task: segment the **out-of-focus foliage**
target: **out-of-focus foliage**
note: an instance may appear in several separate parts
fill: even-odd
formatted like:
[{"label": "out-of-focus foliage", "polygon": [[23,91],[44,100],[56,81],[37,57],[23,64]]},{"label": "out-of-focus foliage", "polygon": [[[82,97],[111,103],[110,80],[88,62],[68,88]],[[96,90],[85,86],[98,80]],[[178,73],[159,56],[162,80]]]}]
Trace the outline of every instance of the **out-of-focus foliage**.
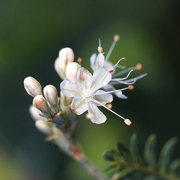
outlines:
[{"label": "out-of-focus foliage", "polygon": [[111,165],[104,170],[108,171],[112,180],[127,180],[131,179],[136,180],[148,180],[146,179],[155,180],[180,180],[180,159],[174,159],[174,154],[175,146],[177,142],[177,138],[172,138],[167,141],[164,145],[159,153],[157,153],[157,144],[156,135],[152,134],[147,139],[143,150],[142,146],[140,146],[139,141],[136,134],[133,134],[130,141],[129,148],[127,148],[124,144],[120,143],[117,144],[117,149],[110,150],[104,153],[104,160],[110,161]]}]

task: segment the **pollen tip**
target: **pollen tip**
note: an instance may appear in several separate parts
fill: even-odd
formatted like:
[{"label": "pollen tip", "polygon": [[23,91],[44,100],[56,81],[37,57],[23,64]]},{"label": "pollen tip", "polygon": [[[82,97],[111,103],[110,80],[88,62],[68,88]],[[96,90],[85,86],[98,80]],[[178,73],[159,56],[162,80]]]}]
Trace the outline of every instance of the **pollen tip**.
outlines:
[{"label": "pollen tip", "polygon": [[111,103],[109,103],[105,105],[110,109],[112,109],[112,107],[113,107]]},{"label": "pollen tip", "polygon": [[120,36],[118,35],[114,35],[114,38],[113,36],[114,41],[118,41],[120,38]]},{"label": "pollen tip", "polygon": [[126,60],[126,59],[127,58],[123,57],[119,60],[123,61]]},{"label": "pollen tip", "polygon": [[93,114],[89,113],[87,113],[86,116],[87,119],[92,119],[93,118]]},{"label": "pollen tip", "polygon": [[103,49],[100,45],[98,48],[98,52],[101,53],[103,52]]},{"label": "pollen tip", "polygon": [[141,70],[142,68],[142,64],[138,64],[135,66],[136,70]]},{"label": "pollen tip", "polygon": [[83,60],[80,56],[77,60],[78,63],[81,64]]},{"label": "pollen tip", "polygon": [[125,119],[124,122],[124,123],[129,126],[133,123],[128,119]]},{"label": "pollen tip", "polygon": [[111,73],[115,71],[115,69],[113,68],[111,68],[107,71]]},{"label": "pollen tip", "polygon": [[129,90],[133,90],[134,88],[134,86],[133,85],[129,85],[128,88]]},{"label": "pollen tip", "polygon": [[80,80],[84,81],[86,79],[84,78],[86,77],[82,76],[81,75]]}]

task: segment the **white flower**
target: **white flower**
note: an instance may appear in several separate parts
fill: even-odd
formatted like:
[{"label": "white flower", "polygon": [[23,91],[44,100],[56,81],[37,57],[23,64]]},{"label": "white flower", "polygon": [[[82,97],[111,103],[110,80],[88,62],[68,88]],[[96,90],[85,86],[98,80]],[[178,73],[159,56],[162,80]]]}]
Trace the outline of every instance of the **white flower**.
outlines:
[{"label": "white flower", "polygon": [[[107,71],[111,73],[112,73],[112,80],[104,87],[103,88],[104,90],[113,91],[114,91],[114,94],[119,98],[123,99],[127,99],[127,96],[124,95],[121,90],[116,90],[115,85],[131,85],[135,83],[138,80],[142,78],[147,75],[146,73],[142,75],[138,76],[134,78],[128,79],[131,73],[135,70],[141,70],[142,66],[141,64],[137,64],[135,67],[125,68],[125,66],[123,66],[119,65],[120,62],[126,60],[126,58],[122,58],[118,60],[116,64],[114,66],[109,60],[110,56],[116,44],[119,39],[119,37],[120,36],[116,35],[114,36],[114,40],[105,58],[102,47],[101,46],[101,42],[99,42],[98,53],[98,55],[94,54],[90,57],[90,64],[93,71],[95,71],[100,68],[104,68]],[[118,72],[116,72],[117,67],[118,68],[123,69],[122,71]],[[118,77],[123,75],[127,73],[126,77]],[[123,90],[129,89],[127,88],[123,88]]]},{"label": "white flower", "polygon": [[78,80],[74,83],[68,80],[64,80],[61,84],[61,90],[65,96],[73,98],[72,102],[71,107],[77,115],[79,115],[87,111],[88,111],[89,117],[93,123],[100,124],[105,122],[106,120],[106,116],[101,112],[97,106],[102,106],[115,114],[125,120],[125,118],[124,118],[107,107],[105,105],[108,103],[112,102],[113,98],[110,92],[106,92],[100,89],[104,87],[111,81],[112,77],[111,73],[110,73],[103,68],[97,69],[99,70],[94,71],[93,75],[87,70],[86,69],[81,67],[78,72],[77,79]]}]

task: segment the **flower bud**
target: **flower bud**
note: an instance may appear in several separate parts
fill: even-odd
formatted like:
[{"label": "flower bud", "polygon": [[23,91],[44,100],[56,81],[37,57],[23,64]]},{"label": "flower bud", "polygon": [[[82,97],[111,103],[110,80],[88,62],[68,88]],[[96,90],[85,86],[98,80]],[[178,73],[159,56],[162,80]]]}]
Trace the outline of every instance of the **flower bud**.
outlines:
[{"label": "flower bud", "polygon": [[35,123],[36,128],[40,130],[42,132],[47,134],[51,132],[49,131],[51,131],[49,125],[48,127],[48,122],[43,120],[37,120]]},{"label": "flower bud", "polygon": [[58,101],[58,93],[56,88],[52,85],[49,85],[45,86],[43,90],[44,94],[44,95],[46,99],[49,103],[50,104],[54,106],[57,105]]},{"label": "flower bud", "polygon": [[55,63],[54,67],[55,65],[55,69],[56,71],[62,79],[65,79],[66,77],[65,75],[66,67],[69,62],[73,62],[74,60],[74,54],[72,49],[70,48],[64,48],[59,51],[59,56],[56,60]]},{"label": "flower bud", "polygon": [[38,96],[36,95],[41,95],[42,93],[42,88],[39,82],[34,78],[29,76],[30,77],[25,78],[24,81],[24,87],[27,93],[33,97]]},{"label": "flower bud", "polygon": [[43,116],[42,112],[38,109],[32,105],[31,105],[29,109],[30,114],[33,120],[34,118],[35,122],[37,120],[47,120],[47,118]]},{"label": "flower bud", "polygon": [[72,62],[68,64],[66,70],[66,78],[70,81],[74,83],[77,81],[77,74],[80,67],[80,65],[79,64],[75,62]]},{"label": "flower bud", "polygon": [[35,96],[33,100],[33,104],[36,108],[45,113],[49,113],[49,110],[48,105],[45,99],[42,95],[38,95],[36,96]]}]

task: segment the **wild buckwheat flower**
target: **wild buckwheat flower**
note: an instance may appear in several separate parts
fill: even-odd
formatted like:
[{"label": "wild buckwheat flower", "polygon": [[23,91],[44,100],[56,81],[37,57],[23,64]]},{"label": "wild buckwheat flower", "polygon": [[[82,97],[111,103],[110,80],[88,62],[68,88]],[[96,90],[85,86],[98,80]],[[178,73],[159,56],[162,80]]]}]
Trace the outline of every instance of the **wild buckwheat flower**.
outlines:
[{"label": "wild buckwheat flower", "polygon": [[110,73],[103,68],[97,69],[99,70],[94,71],[93,75],[87,70],[85,68],[81,67],[78,72],[77,76],[77,80],[75,83],[68,80],[64,80],[61,84],[61,89],[63,94],[68,97],[72,97],[73,98],[71,106],[72,110],[78,115],[80,115],[87,111],[88,111],[88,116],[90,120],[94,123],[99,124],[104,123],[106,120],[106,116],[101,112],[97,106],[102,106],[112,112],[116,115],[121,118],[125,121],[126,119],[110,109],[106,106],[107,103],[111,103],[113,99],[111,92],[106,92],[100,89],[104,87],[111,81],[112,77],[111,73]]},{"label": "wild buckwheat flower", "polygon": [[74,60],[74,53],[72,49],[67,47],[68,48],[64,48],[59,51],[59,56],[56,60],[54,66],[56,71],[61,78],[64,79],[66,78],[65,71],[66,73],[66,68],[69,62],[73,62]]},{"label": "wild buckwheat flower", "polygon": [[[98,70],[96,69],[102,68],[106,69],[108,72],[112,73],[112,79],[104,88],[104,90],[109,90],[114,91],[114,94],[118,97],[122,99],[127,99],[127,95],[126,97],[120,90],[116,90],[115,85],[131,85],[135,83],[138,80],[146,76],[147,75],[146,73],[142,75],[138,76],[134,78],[128,79],[131,73],[136,70],[140,70],[142,69],[142,65],[141,64],[137,64],[135,67],[125,68],[125,66],[123,66],[119,65],[120,62],[126,60],[124,57],[119,59],[115,65],[109,61],[109,59],[116,44],[120,37],[117,35],[115,35],[114,38],[113,42],[106,56],[106,58],[103,53],[103,49],[101,46],[101,42],[99,39],[98,54],[99,55],[93,54],[90,58],[90,64],[93,71]],[[123,71],[117,72],[116,72],[117,69],[121,69]],[[127,73],[128,74],[124,77],[118,77],[123,75]],[[126,88],[122,90],[125,90],[130,88]]]}]

